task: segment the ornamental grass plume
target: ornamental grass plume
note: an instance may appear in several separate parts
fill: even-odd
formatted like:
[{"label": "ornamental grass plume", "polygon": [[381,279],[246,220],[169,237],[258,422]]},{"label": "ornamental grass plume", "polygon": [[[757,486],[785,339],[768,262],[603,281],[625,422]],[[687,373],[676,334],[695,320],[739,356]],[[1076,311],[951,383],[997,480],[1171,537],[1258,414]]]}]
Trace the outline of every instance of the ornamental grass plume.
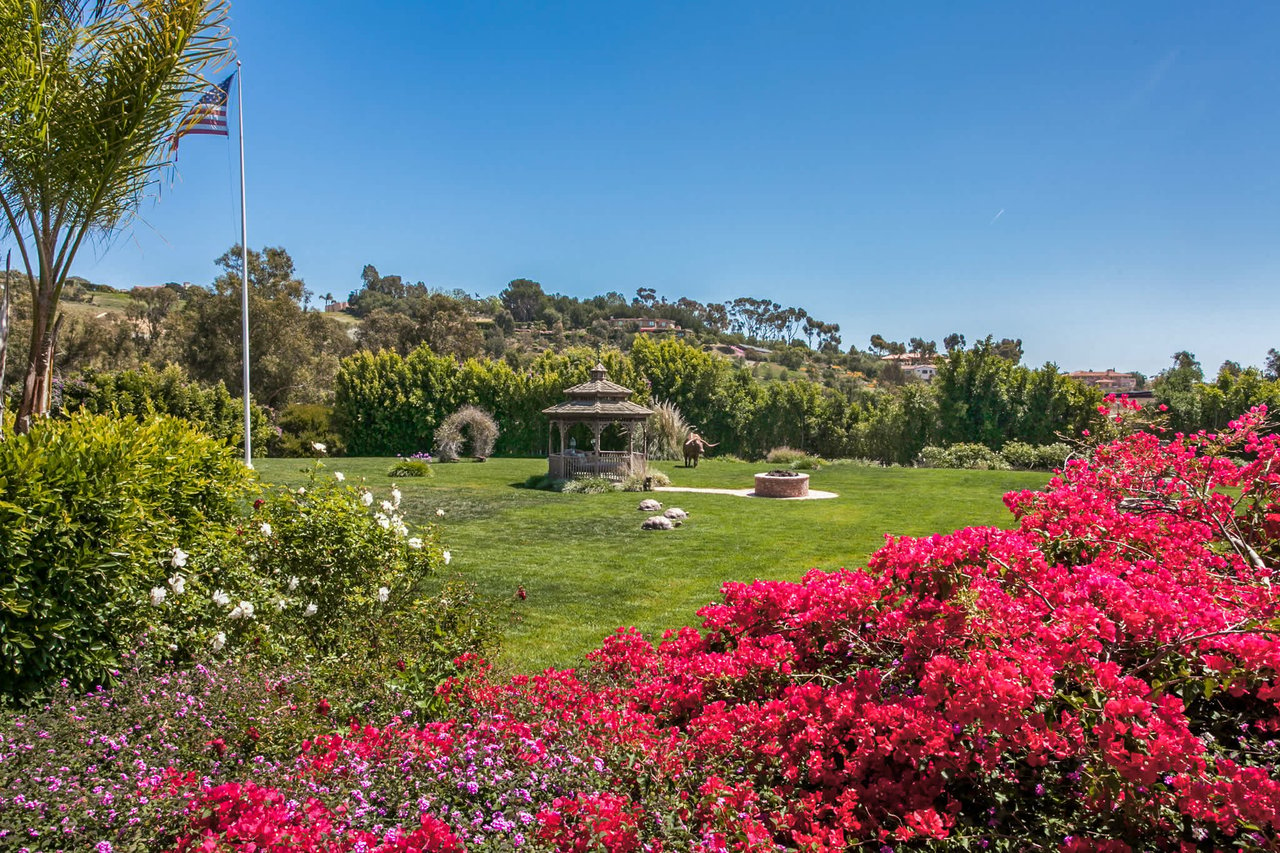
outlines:
[{"label": "ornamental grass plume", "polygon": [[650,404],[652,412],[646,423],[646,447],[648,458],[654,460],[678,460],[683,458],[683,450],[684,444],[689,435],[690,428],[679,408],[673,402],[654,400]]}]

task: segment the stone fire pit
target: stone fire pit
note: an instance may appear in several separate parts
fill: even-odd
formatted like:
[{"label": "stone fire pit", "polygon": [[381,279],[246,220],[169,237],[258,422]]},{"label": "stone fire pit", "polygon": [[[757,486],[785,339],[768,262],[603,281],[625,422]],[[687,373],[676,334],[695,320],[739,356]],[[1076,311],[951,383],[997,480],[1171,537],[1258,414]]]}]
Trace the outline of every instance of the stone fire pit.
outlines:
[{"label": "stone fire pit", "polygon": [[761,497],[787,498],[806,497],[809,492],[809,475],[804,473],[790,470],[776,470],[765,473],[755,474],[755,495]]}]

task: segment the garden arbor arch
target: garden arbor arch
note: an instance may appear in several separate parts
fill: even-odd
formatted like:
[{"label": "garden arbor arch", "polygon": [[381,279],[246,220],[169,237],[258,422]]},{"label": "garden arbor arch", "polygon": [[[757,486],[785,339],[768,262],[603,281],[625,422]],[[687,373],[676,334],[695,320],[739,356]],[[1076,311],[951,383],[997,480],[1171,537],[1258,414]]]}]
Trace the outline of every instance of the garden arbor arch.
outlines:
[{"label": "garden arbor arch", "polygon": [[[565,389],[566,401],[543,410],[550,420],[548,451],[548,475],[555,479],[569,479],[579,476],[601,476],[616,480],[646,469],[647,458],[644,452],[643,427],[652,411],[629,400],[633,391],[608,380],[606,368],[600,362],[592,369],[590,381]],[[620,451],[601,451],[600,440],[603,432],[610,424],[616,424],[626,431],[628,449]],[[591,447],[585,450],[568,447],[568,432],[577,424],[587,425],[593,436]]]}]

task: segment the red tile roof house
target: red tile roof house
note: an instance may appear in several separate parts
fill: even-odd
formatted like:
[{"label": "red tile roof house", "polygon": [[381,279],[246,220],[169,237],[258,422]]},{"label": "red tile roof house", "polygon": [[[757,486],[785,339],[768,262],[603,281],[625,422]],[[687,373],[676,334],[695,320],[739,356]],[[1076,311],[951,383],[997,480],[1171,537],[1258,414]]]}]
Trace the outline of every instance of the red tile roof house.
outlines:
[{"label": "red tile roof house", "polygon": [[1105,391],[1115,391],[1119,392],[1132,391],[1136,389],[1138,379],[1135,374],[1118,372],[1113,369],[1109,369],[1105,371],[1077,371],[1069,373],[1068,376],[1090,386]]}]

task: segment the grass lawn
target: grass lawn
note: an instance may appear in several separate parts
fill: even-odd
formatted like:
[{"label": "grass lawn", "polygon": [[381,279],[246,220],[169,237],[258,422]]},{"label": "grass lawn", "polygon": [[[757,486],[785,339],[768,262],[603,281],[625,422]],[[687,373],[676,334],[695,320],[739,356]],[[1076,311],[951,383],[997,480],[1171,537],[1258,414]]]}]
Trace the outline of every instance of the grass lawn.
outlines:
[{"label": "grass lawn", "polygon": [[[388,478],[393,459],[347,458],[325,461],[326,471],[342,470],[350,483],[363,479],[379,499],[386,497],[393,482],[401,487],[409,526],[441,522],[443,543],[453,554],[451,568],[512,614],[505,638],[505,664],[522,671],[574,666],[618,626],[636,626],[653,639],[669,628],[698,624],[696,609],[717,598],[722,582],[798,578],[811,568],[861,567],[887,534],[924,535],[974,525],[1007,525],[1012,521],[1000,498],[1006,491],[1044,486],[1047,473],[868,468],[836,465],[811,474],[811,487],[840,494],[832,500],[774,501],[725,495],[689,493],[574,495],[523,489],[529,475],[546,473],[545,459],[492,459],[484,463],[436,464],[434,478]],[[676,463],[657,463],[676,486],[749,488],[755,472],[769,469],[766,464],[710,460],[688,471]],[[648,496],[691,513],[683,527],[671,532],[642,531],[638,502]],[[264,481],[294,486],[305,483],[313,462],[277,459],[254,462]],[[515,598],[520,585],[527,591],[527,601]]]}]

